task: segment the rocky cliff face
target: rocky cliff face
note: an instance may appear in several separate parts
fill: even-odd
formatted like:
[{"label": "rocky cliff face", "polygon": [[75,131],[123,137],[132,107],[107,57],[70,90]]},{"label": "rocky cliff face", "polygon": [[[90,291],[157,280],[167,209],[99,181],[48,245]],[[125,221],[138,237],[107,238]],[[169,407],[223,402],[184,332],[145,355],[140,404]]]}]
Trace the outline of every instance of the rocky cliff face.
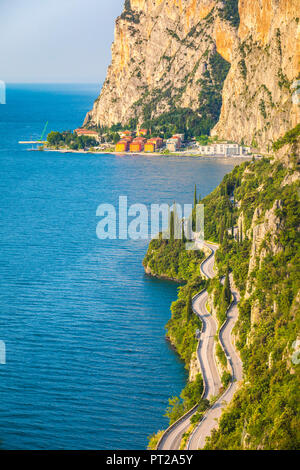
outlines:
[{"label": "rocky cliff face", "polygon": [[239,141],[243,139],[246,143],[256,145],[267,150],[275,140],[289,129],[293,128],[300,121],[299,108],[295,95],[293,100],[292,95],[295,90],[293,85],[300,72],[299,52],[300,48],[300,34],[299,5],[298,0],[239,0],[239,6],[240,24],[238,32],[238,45],[234,51],[230,70],[223,89],[223,103],[221,115],[219,122],[212,133],[221,137],[228,138]]},{"label": "rocky cliff face", "polygon": [[[216,124],[222,103],[221,96],[224,80],[228,72],[237,36],[237,29],[223,11],[223,3],[214,0],[132,0],[125,3],[125,10],[116,22],[114,43],[112,47],[112,61],[100,97],[96,100],[93,110],[88,114],[85,122],[92,125],[109,126],[120,122],[124,124],[137,117],[140,123],[175,108],[187,108],[196,112],[196,116],[204,118],[211,117]],[[213,98],[207,96],[213,87]]]},{"label": "rocky cliff face", "polygon": [[281,208],[281,202],[276,200],[272,208],[264,213],[261,207],[257,207],[255,210],[251,226],[247,234],[252,241],[249,265],[248,277],[247,281],[245,298],[249,298],[253,288],[253,281],[251,278],[251,274],[255,268],[260,269],[264,259],[269,253],[273,256],[277,254],[285,248],[278,243],[277,234],[282,229],[280,217],[276,215],[277,211]]},{"label": "rocky cliff face", "polygon": [[112,48],[112,61],[100,96],[86,117],[85,124],[93,126],[110,126],[117,123],[144,123],[164,113],[180,109],[188,109],[193,112],[190,119],[202,121],[201,131],[214,128],[211,133],[222,138],[231,139],[266,148],[277,138],[296,125],[299,120],[299,104],[293,103],[291,87],[300,73],[299,56],[300,28],[298,13],[298,0],[127,0],[122,15],[116,20],[115,39]]}]

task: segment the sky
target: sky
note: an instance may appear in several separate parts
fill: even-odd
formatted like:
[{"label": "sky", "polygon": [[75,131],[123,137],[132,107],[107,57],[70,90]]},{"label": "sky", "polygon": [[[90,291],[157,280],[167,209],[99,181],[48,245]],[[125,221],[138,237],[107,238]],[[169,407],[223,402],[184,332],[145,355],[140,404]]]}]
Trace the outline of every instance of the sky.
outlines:
[{"label": "sky", "polygon": [[104,82],[106,71],[111,59],[111,45],[113,41],[115,20],[122,12],[124,0],[0,0],[0,79],[8,83],[95,83]]}]

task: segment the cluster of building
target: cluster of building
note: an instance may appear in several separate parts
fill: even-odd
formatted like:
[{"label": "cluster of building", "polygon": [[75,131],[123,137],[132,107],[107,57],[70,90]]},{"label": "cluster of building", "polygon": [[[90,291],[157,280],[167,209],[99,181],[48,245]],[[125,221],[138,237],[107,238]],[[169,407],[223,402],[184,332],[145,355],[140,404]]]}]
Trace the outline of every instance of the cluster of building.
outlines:
[{"label": "cluster of building", "polygon": [[[142,152],[146,152],[153,153],[162,148],[164,144],[164,140],[160,137],[153,137],[149,139],[145,137],[148,133],[148,129],[139,129],[136,134],[136,137],[133,136],[131,131],[125,131],[120,134],[121,139],[116,145],[116,152],[128,152],[128,151],[137,153]],[[184,141],[184,134],[177,134],[171,138],[166,141],[166,149],[172,152],[179,150],[182,146],[182,142]]]},{"label": "cluster of building", "polygon": [[248,155],[252,152],[250,147],[245,147],[235,143],[231,143],[223,142],[224,143],[219,143],[208,145],[198,145],[198,148],[201,154],[209,156],[243,156]]},{"label": "cluster of building", "polygon": [[[146,138],[152,133],[147,129],[142,129],[138,128],[136,132],[134,132],[127,130],[120,132],[120,139],[117,143],[115,148],[116,152],[124,153],[125,152],[139,153],[143,152],[148,153],[153,153],[163,148],[172,153],[176,152],[184,146],[183,144],[185,139],[184,134],[176,134],[165,141],[160,137]],[[234,143],[230,143],[224,141],[224,142],[214,143],[203,145],[194,143],[192,147],[197,148],[199,154],[205,156],[221,156],[225,157],[236,156],[246,156],[251,154],[251,148]],[[81,128],[79,128],[74,131],[79,137],[81,135],[91,137],[100,143],[100,137],[97,131]]]},{"label": "cluster of building", "polygon": [[148,139],[141,137],[131,138],[133,137],[125,137],[119,141],[116,145],[116,152],[128,152],[128,151],[137,153],[142,152],[154,152],[159,149],[163,146],[163,139],[157,137],[146,140]]},{"label": "cluster of building", "polygon": [[154,152],[162,148],[163,144],[163,139],[159,137],[155,137],[148,139],[144,136],[148,134],[148,129],[139,129],[136,134],[136,137],[133,136],[131,131],[125,131],[120,134],[121,139],[116,145],[116,152],[128,152],[128,151],[136,153],[145,152]]}]

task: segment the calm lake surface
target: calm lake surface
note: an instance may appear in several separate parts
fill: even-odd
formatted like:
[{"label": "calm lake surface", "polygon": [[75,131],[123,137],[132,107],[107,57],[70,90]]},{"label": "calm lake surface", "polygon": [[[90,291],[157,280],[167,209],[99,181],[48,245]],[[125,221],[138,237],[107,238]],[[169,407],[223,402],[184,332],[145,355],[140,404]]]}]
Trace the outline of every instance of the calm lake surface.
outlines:
[{"label": "calm lake surface", "polygon": [[176,299],[177,288],[176,284],[150,279],[144,275],[142,264],[148,241],[99,240],[96,235],[98,204],[105,203],[117,204],[120,195],[128,196],[128,203],[192,203],[195,182],[203,196],[210,193],[239,160],[216,160],[184,158],[79,155],[28,151],[28,147],[19,145],[17,141],[39,138],[47,120],[50,130],[73,129],[81,125],[86,112],[90,109],[100,89],[93,85],[13,85],[7,89],[7,105],[0,105],[1,213],[0,244],[0,339],[6,343],[6,365],[0,365],[0,447],[4,449],[146,449],[148,435],[169,425],[164,415],[170,397],[181,392],[187,377],[183,364],[165,340],[165,325],[170,316],[170,303]]}]

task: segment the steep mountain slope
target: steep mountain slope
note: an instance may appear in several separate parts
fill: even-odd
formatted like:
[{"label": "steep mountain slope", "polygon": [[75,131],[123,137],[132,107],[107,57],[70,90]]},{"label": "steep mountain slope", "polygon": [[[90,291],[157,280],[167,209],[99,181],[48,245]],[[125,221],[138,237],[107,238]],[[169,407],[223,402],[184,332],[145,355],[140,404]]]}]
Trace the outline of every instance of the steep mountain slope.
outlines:
[{"label": "steep mountain slope", "polygon": [[300,26],[298,0],[190,0],[126,0],[123,14],[116,20],[115,39],[112,48],[112,60],[101,94],[86,117],[85,124],[89,126],[109,126],[119,123],[135,127],[137,123],[159,127],[166,122],[174,124],[174,130],[183,130],[189,128],[197,135],[211,132],[220,137],[257,145],[267,151],[273,141],[299,122],[299,107],[296,96],[292,99],[300,69],[299,58]]},{"label": "steep mountain slope", "polygon": [[256,145],[266,150],[271,149],[272,142],[300,121],[299,104],[297,97],[292,98],[297,77],[300,78],[300,13],[298,0],[239,0],[239,6],[240,24],[238,32],[238,46],[235,50],[230,71],[225,82],[223,93],[223,103],[220,121],[213,131],[214,135],[225,138]]},{"label": "steep mountain slope", "polygon": [[[244,379],[228,408],[223,413],[219,422],[219,428],[214,432],[206,445],[206,449],[299,449],[300,443],[299,427],[300,403],[299,347],[300,301],[300,236],[299,223],[300,215],[299,192],[300,175],[297,167],[300,127],[297,128],[298,138],[294,137],[295,132],[276,144],[281,146],[283,141],[293,141],[291,148],[282,147],[285,158],[263,159],[245,163],[235,168],[212,193],[201,201],[205,206],[205,237],[220,243],[216,256],[218,276],[208,284],[210,312],[218,319],[220,325],[224,322],[228,305],[220,279],[229,269],[232,273],[235,285],[240,294],[238,322],[234,330],[233,340],[243,360]],[[171,306],[172,317],[167,326],[168,334],[180,355],[186,360],[191,372],[194,367],[193,354],[195,344],[193,316],[187,316],[187,305],[189,292],[195,293],[197,285],[191,274],[185,287],[180,290],[178,301]],[[156,241],[150,244],[146,260],[159,259],[162,270],[168,265],[168,255],[164,261],[162,255],[166,248]],[[185,402],[172,399],[168,414],[173,421],[188,410]],[[194,375],[190,373],[189,387],[193,386],[198,400],[202,389],[194,383]],[[219,354],[217,346],[216,354],[226,369],[227,363],[226,357]],[[200,412],[198,418],[199,422],[204,414]],[[157,270],[157,264],[152,263],[153,269]],[[182,259],[179,249],[177,258]],[[196,416],[192,424],[197,424]],[[154,437],[150,443],[157,442]]]},{"label": "steep mountain slope", "polygon": [[[232,173],[226,176],[221,187],[203,201],[207,207],[207,213],[215,213],[221,198],[226,208],[217,227],[208,220],[208,230],[220,237],[222,230],[226,231],[217,258],[220,274],[228,265],[232,271],[235,281],[241,293],[238,324],[235,330],[235,342],[240,351],[244,367],[244,383],[235,396],[233,402],[220,419],[219,429],[214,433],[206,447],[210,449],[298,449],[300,444],[299,425],[300,408],[299,381],[299,364],[296,340],[299,333],[300,311],[299,245],[300,241],[299,222],[300,215],[299,192],[300,175],[290,160],[288,168],[277,159],[272,161],[264,160],[248,163],[236,168]],[[237,241],[226,234],[233,221],[238,226],[238,236]],[[225,199],[234,191],[236,207],[232,211]],[[218,296],[216,291],[216,299],[218,304]]]},{"label": "steep mountain slope", "polygon": [[92,112],[88,113],[85,123],[92,125],[109,126],[120,122],[124,124],[135,118],[141,123],[159,116],[164,113],[176,110],[190,110],[189,119],[202,120],[203,131],[209,130],[218,120],[221,107],[223,84],[229,69],[234,46],[236,42],[238,19],[237,0],[230,1],[230,9],[225,9],[222,3],[215,0],[133,0],[125,2],[125,9],[121,16],[116,20],[115,39],[112,49],[112,61],[100,97],[96,101]]}]

